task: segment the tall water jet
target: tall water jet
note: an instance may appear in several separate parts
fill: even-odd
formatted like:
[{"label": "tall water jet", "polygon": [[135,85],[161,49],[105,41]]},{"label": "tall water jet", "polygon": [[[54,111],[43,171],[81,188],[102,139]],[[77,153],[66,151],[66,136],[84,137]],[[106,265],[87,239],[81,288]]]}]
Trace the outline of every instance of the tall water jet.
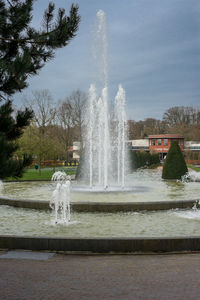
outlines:
[{"label": "tall water jet", "polygon": [[[91,189],[95,188],[97,186],[105,190],[107,190],[112,185],[123,187],[125,186],[125,176],[126,168],[125,159],[127,159],[126,152],[126,123],[125,100],[125,92],[121,85],[115,98],[115,104],[114,115],[110,118],[109,108],[110,104],[108,94],[108,65],[107,52],[108,44],[107,39],[106,18],[105,14],[101,9],[97,13],[98,24],[95,37],[95,56],[98,61],[100,67],[99,72],[100,77],[95,84],[91,84],[89,89],[88,104],[88,110],[86,116],[86,130],[84,146],[85,154],[85,158],[84,173],[88,174],[89,185]],[[115,128],[113,129],[113,124]]]},{"label": "tall water jet", "polygon": [[127,139],[126,131],[127,127],[126,125],[127,123],[125,107],[125,92],[120,83],[119,87],[118,92],[115,98],[115,109],[116,121],[117,127],[116,125],[117,130],[116,135],[117,133],[117,142],[116,140],[117,146],[117,176],[118,184],[124,187],[125,183],[125,168],[126,148],[125,143]]},{"label": "tall water jet", "polygon": [[89,177],[90,183],[90,187],[92,187],[93,183],[93,141],[94,123],[94,106],[96,99],[96,91],[94,85],[91,85],[89,91],[89,124],[88,128],[89,146],[89,172],[90,176]]},{"label": "tall water jet", "polygon": [[101,83],[101,85],[107,87],[108,85],[108,45],[107,32],[106,15],[104,11],[103,10],[99,10],[96,15],[97,17],[97,23],[98,21],[97,28],[95,34],[95,40],[94,44],[95,44],[94,48],[93,55],[99,67],[97,72],[98,72],[99,77],[98,79]]}]

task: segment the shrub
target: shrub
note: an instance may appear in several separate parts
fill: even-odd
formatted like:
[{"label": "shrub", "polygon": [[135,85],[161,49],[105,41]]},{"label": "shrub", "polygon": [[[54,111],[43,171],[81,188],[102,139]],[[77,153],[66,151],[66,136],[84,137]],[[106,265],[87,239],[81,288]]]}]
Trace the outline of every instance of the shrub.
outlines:
[{"label": "shrub", "polygon": [[131,167],[133,170],[136,169],[143,167],[149,167],[156,166],[159,164],[160,164],[159,154],[157,153],[152,153],[152,154],[147,152],[141,151],[131,151],[131,156],[130,154],[131,160]]},{"label": "shrub", "polygon": [[184,159],[183,154],[179,146],[177,141],[173,141],[171,145],[165,160],[165,162],[163,167],[162,176],[163,179],[181,179],[181,175],[182,176],[187,172],[188,172],[187,166]]}]

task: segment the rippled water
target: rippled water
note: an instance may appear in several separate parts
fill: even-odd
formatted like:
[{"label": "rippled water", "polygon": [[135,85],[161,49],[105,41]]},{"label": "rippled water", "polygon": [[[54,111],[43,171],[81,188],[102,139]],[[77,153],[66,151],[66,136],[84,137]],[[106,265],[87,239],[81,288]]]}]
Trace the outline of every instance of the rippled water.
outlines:
[{"label": "rippled water", "polygon": [[54,218],[49,212],[15,208],[6,206],[0,206],[0,235],[38,236],[61,237],[116,237],[156,237],[177,236],[200,236],[200,210],[173,210],[156,212],[118,213],[72,213],[72,221],[69,225],[63,224],[54,225]]},{"label": "rippled water", "polygon": [[[105,193],[91,192],[93,193],[85,192],[76,192],[72,190],[77,188],[78,186],[76,182],[72,183],[71,201],[75,201],[114,202],[124,201],[128,202],[149,201],[178,200],[199,199],[200,195],[200,182],[188,182],[184,183],[172,181],[165,181],[161,179],[161,170],[139,170],[128,176],[126,181],[128,186],[133,188],[133,192],[121,192]],[[49,201],[56,184],[55,182],[18,182],[13,183],[4,183],[2,194],[5,196],[13,198],[26,199],[45,200]]]}]

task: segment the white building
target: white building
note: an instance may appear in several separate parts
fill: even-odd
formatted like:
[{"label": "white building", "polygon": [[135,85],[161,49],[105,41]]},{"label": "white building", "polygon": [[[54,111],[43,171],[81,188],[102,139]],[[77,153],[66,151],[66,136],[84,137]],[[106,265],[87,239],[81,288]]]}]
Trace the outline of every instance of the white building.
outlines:
[{"label": "white building", "polygon": [[73,159],[79,161],[80,157],[80,142],[76,142],[78,141],[74,142],[73,143]]},{"label": "white building", "polygon": [[200,142],[194,141],[185,141],[184,144],[184,150],[196,151],[200,151]]},{"label": "white building", "polygon": [[129,140],[129,144],[131,148],[131,150],[137,151],[140,150],[149,151],[149,140],[147,139],[138,139],[134,140]]}]

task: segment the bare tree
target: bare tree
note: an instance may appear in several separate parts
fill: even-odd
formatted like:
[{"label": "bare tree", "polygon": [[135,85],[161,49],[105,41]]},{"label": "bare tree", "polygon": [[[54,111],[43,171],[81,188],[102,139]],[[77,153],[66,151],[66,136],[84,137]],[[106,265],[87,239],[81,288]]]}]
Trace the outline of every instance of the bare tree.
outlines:
[{"label": "bare tree", "polygon": [[165,133],[166,127],[166,126],[165,122],[157,119],[151,118],[146,118],[148,119],[137,121],[138,122],[131,120],[128,121],[129,133],[129,139],[138,139],[143,138],[149,135],[154,134],[160,134]]},{"label": "bare tree", "polygon": [[184,135],[185,139],[188,140],[200,140],[200,135],[199,131],[200,127],[200,112],[199,108],[179,106],[177,106],[169,109],[164,113],[163,117],[163,121],[166,122],[168,128],[168,132],[173,133],[178,133]]},{"label": "bare tree", "polygon": [[75,138],[79,141],[82,142],[82,131],[85,120],[85,112],[87,99],[87,95],[86,93],[79,90],[75,90],[77,91],[73,91],[71,95],[70,95],[68,99],[70,102],[72,106],[73,110],[73,124],[76,129],[76,134]]},{"label": "bare tree", "polygon": [[87,95],[83,92],[79,90],[75,90],[77,91],[73,91],[71,95],[67,97],[64,101],[60,102],[60,104],[57,113],[58,120],[62,130],[60,131],[61,137],[66,148],[67,151],[69,148],[75,140],[82,142],[82,132],[84,121],[84,115],[87,97]]},{"label": "bare tree", "polygon": [[39,174],[41,171],[41,165],[42,161],[45,157],[46,153],[49,152],[49,145],[51,144],[52,138],[52,136],[50,140],[48,130],[47,130],[49,125],[50,126],[55,119],[56,113],[56,109],[51,95],[49,91],[47,90],[42,90],[38,91],[34,91],[32,94],[32,97],[30,98],[25,97],[23,100],[24,103],[32,108],[34,112],[34,116],[33,120],[34,124],[37,128],[37,131],[33,131],[38,133],[36,138],[37,142],[35,146],[36,148],[37,146],[37,157],[39,165]]},{"label": "bare tree", "polygon": [[168,126],[171,127],[175,125],[179,125],[184,124],[189,125],[193,125],[195,121],[196,117],[196,110],[192,107],[176,106],[169,109],[164,113],[163,117],[163,121],[165,121]]},{"label": "bare tree", "polygon": [[46,126],[50,125],[55,118],[56,114],[56,110],[55,105],[53,101],[53,99],[49,91],[45,89],[46,90],[34,91],[32,93],[32,97],[30,98],[25,97],[23,100],[25,104],[31,106],[34,112],[34,120],[36,124],[38,127],[43,129],[43,131]]}]

